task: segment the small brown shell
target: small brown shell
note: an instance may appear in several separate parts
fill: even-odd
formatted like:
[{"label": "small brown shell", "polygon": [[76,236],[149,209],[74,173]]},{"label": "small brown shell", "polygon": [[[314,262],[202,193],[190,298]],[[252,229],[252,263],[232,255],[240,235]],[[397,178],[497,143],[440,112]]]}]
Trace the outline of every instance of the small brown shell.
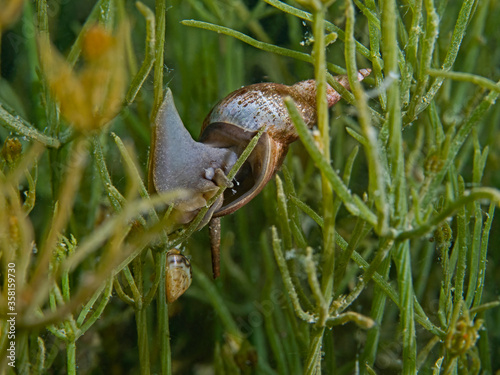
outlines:
[{"label": "small brown shell", "polygon": [[169,303],[176,301],[189,287],[192,281],[192,273],[190,261],[177,249],[173,249],[167,252],[166,271],[166,276],[165,280],[166,286],[166,296]]}]

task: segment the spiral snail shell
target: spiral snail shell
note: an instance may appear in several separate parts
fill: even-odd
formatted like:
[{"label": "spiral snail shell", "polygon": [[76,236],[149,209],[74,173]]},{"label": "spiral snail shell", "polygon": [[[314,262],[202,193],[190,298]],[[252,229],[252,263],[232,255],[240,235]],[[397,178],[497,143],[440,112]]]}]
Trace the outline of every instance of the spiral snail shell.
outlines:
[{"label": "spiral snail shell", "polygon": [[178,299],[189,287],[192,281],[192,273],[190,261],[177,249],[173,249],[167,252],[166,269],[166,276],[165,280],[166,286],[166,293],[167,301],[171,303]]},{"label": "spiral snail shell", "polygon": [[[149,170],[150,190],[161,192],[178,189],[188,190],[192,194],[187,198],[176,202],[172,217],[175,223],[182,224],[190,222],[215,194],[221,186],[229,187],[211,207],[200,226],[204,226],[212,218],[217,218],[231,213],[246,204],[258,194],[281,166],[289,146],[298,136],[284,103],[285,97],[292,97],[306,124],[311,128],[316,123],[316,83],[313,79],[299,82],[291,86],[274,83],[260,83],[241,88],[233,92],[216,104],[203,123],[201,134],[198,142],[194,141],[184,126],[175,107],[171,91],[168,89],[163,103],[158,112],[153,128],[153,142]],[[262,126],[266,128],[257,145],[232,182],[225,177],[252,138]],[[327,90],[328,105],[332,106],[342,98],[329,84]],[[334,78],[343,86],[349,89],[348,76],[338,76]],[[358,72],[358,79],[362,80],[369,74],[369,70],[363,69]],[[213,225],[215,232],[220,231],[218,225]],[[214,260],[214,276],[217,274]]]}]

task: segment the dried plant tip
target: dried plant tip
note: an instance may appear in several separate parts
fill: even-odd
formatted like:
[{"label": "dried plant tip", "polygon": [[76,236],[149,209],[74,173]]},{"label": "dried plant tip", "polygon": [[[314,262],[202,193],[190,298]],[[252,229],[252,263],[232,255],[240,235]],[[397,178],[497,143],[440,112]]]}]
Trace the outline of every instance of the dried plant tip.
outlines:
[{"label": "dried plant tip", "polygon": [[468,350],[474,346],[479,337],[478,332],[484,322],[480,318],[474,322],[471,322],[467,311],[464,316],[460,317],[456,324],[447,335],[445,342],[446,349],[449,351],[452,356],[464,355]]},{"label": "dried plant tip", "polygon": [[451,245],[451,242],[453,237],[453,233],[451,228],[448,222],[445,221],[440,225],[438,227],[434,232],[433,239],[436,243],[436,245],[439,249],[443,248],[444,249],[449,249]]},{"label": "dried plant tip", "polygon": [[21,13],[23,8],[24,0],[0,0],[0,32],[6,29],[15,23],[19,17]]},{"label": "dried plant tip", "polygon": [[82,47],[82,52],[85,58],[89,61],[96,60],[104,56],[114,47],[115,43],[115,39],[106,28],[105,29],[102,25],[96,24],[89,29],[85,34],[83,38]]},{"label": "dried plant tip", "polygon": [[22,152],[22,145],[17,138],[7,138],[5,141],[1,151],[1,156],[6,162],[9,166],[15,163],[19,158]]},{"label": "dried plant tip", "polygon": [[166,277],[165,281],[166,285],[166,296],[169,303],[176,301],[189,287],[192,281],[192,273],[190,261],[177,249],[172,249],[167,253],[166,270]]},{"label": "dried plant tip", "polygon": [[77,72],[46,39],[39,38],[39,47],[41,64],[52,94],[59,104],[62,116],[82,133],[99,129],[113,119],[119,113],[125,94],[126,83],[125,54],[125,40],[129,25],[125,22],[119,26],[115,37],[103,27],[98,25],[93,26],[84,34],[82,47],[86,62]]}]

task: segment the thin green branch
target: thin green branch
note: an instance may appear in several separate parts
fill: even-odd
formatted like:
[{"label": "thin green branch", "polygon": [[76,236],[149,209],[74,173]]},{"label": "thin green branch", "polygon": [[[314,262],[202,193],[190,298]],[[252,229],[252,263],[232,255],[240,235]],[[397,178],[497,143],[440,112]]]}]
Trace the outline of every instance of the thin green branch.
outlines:
[{"label": "thin green branch", "polygon": [[473,74],[469,73],[449,71],[444,70],[432,69],[428,69],[426,73],[432,76],[452,79],[457,81],[468,82],[475,84],[484,88],[488,90],[493,91],[500,93],[500,84],[486,78]]},{"label": "thin green branch", "polygon": [[59,148],[61,144],[59,140],[41,133],[35,128],[18,115],[12,115],[0,102],[0,125],[22,136],[24,136],[41,143],[47,147],[55,148]]},{"label": "thin green branch", "polygon": [[156,43],[154,49],[155,50],[154,73],[154,98],[153,107],[151,113],[151,119],[155,119],[163,100],[163,86],[164,52],[165,40],[166,18],[167,4],[166,0],[157,0],[155,3],[155,15],[156,33],[155,31]]},{"label": "thin green branch", "polygon": [[[277,46],[254,39],[242,33],[226,27],[205,22],[193,20],[185,20],[180,23],[187,26],[195,27],[215,32],[233,37],[242,41],[254,47],[262,50],[268,52],[296,59],[302,61],[312,63],[313,59],[309,54],[304,53]],[[338,74],[345,74],[345,69],[331,63],[327,64],[329,70]]]},{"label": "thin green branch", "polygon": [[135,302],[133,298],[132,298],[124,292],[122,287],[117,277],[115,275],[113,285],[114,283],[114,289],[119,298],[126,303],[131,306],[134,306]]},{"label": "thin green branch", "polygon": [[313,294],[313,295],[316,300],[317,308],[319,312],[319,319],[318,321],[319,325],[324,325],[327,318],[328,312],[328,304],[323,295],[321,289],[318,279],[316,271],[316,265],[313,259],[313,252],[311,247],[307,247],[306,252],[305,265],[305,269],[307,274],[309,285]]},{"label": "thin green branch", "polygon": [[94,135],[92,140],[93,150],[94,159],[101,179],[102,183],[106,190],[109,201],[115,212],[120,212],[123,202],[112,193],[109,188],[112,186],[112,182],[106,164],[104,155],[99,137],[100,136]]},{"label": "thin green branch", "polygon": [[[80,54],[83,37],[94,23],[98,21],[104,22],[104,20],[109,12],[109,8],[110,0],[98,0],[95,4],[85,22],[72,46],[68,55],[67,60],[71,65],[75,64]],[[46,27],[48,33],[48,24]],[[104,6],[107,4],[109,6]]]},{"label": "thin green branch", "polygon": [[[314,43],[312,53],[314,68],[314,72],[316,83],[316,101],[317,123],[320,134],[320,145],[322,152],[323,160],[330,165],[331,162],[330,147],[330,127],[327,98],[326,49],[324,26],[325,22],[326,6],[322,5],[313,11],[313,31]],[[333,287],[335,264],[335,239],[335,213],[332,184],[323,172],[321,175],[323,220],[324,220],[323,230],[322,267],[323,271],[321,281],[321,290],[324,300],[322,304],[318,304],[320,314],[318,324],[323,326],[327,315],[328,306],[333,298]]]},{"label": "thin green branch", "polygon": [[310,207],[305,203],[295,196],[294,195],[290,195],[289,197],[295,205],[299,208],[318,224],[321,228],[322,227],[324,222],[322,217],[317,213]]},{"label": "thin green branch", "polygon": [[372,126],[368,107],[367,98],[358,79],[358,73],[356,65],[354,34],[354,28],[355,24],[354,15],[354,7],[349,0],[346,9],[346,42],[345,46],[346,64],[350,87],[356,99],[356,103],[359,113],[359,122],[363,131],[364,138],[368,141],[365,145],[365,152],[367,156],[369,176],[369,189],[370,195],[374,201],[378,216],[376,231],[380,234],[384,234],[387,232],[389,223],[389,206],[386,200],[386,193],[385,178],[387,173],[382,165],[376,131]]},{"label": "thin green branch", "polygon": [[[263,0],[267,3],[276,8],[301,19],[312,22],[313,18],[312,14],[301,10],[291,6],[281,1],[277,0]],[[325,29],[331,32],[337,33],[340,40],[345,40],[345,34],[343,30],[332,23],[325,20]],[[369,59],[371,58],[370,52],[365,46],[360,43],[356,41],[356,47],[359,53],[365,57]]]},{"label": "thin green branch", "polygon": [[108,303],[113,289],[113,278],[110,278],[107,282],[104,292],[102,294],[101,300],[97,308],[92,307],[93,309],[91,316],[85,322],[78,331],[76,335],[76,340],[81,336],[99,319],[101,315]]},{"label": "thin green branch", "polygon": [[327,319],[326,324],[329,327],[340,325],[350,322],[354,322],[360,327],[364,329],[369,329],[373,327],[375,323],[373,319],[370,318],[355,312],[349,311]]},{"label": "thin green branch", "polygon": [[132,294],[134,298],[134,305],[137,311],[142,309],[143,302],[142,304],[143,299],[142,295],[139,289],[141,286],[136,284],[134,277],[131,272],[129,267],[127,266],[123,268],[122,273],[124,276],[131,290]]},{"label": "thin green branch", "polygon": [[278,203],[277,207],[280,220],[281,224],[281,230],[283,233],[284,242],[286,250],[292,249],[292,233],[290,225],[290,220],[287,207],[286,198],[283,187],[283,184],[280,177],[277,175],[275,176],[277,195],[277,199]]},{"label": "thin green branch", "polygon": [[[407,207],[406,196],[406,186],[404,177],[405,163],[405,159],[403,149],[401,116],[399,82],[394,79],[387,89],[387,127],[389,132],[388,157],[388,162],[390,166],[391,189],[392,197],[388,199],[394,202],[392,214],[392,225],[398,226],[403,225],[406,218]],[[385,76],[398,76],[397,45],[396,10],[396,5],[394,0],[384,1],[381,11],[382,17],[382,38],[384,41],[383,52]]]},{"label": "thin green branch", "polygon": [[[492,90],[476,107],[462,124],[455,135],[453,132],[454,128],[450,128],[443,149],[443,154],[444,164],[436,174],[432,176],[432,180],[428,183],[427,188],[423,193],[421,199],[421,206],[425,207],[434,197],[435,192],[448,172],[461,148],[465,142],[471,131],[473,126],[483,117],[485,113],[496,101],[500,93]],[[500,87],[500,80],[496,85]]]},{"label": "thin green branch", "polygon": [[[79,314],[76,322],[78,326],[82,326],[90,311],[92,311],[95,303],[103,291],[101,290],[100,290],[95,293],[94,294],[84,306]],[[109,286],[109,282],[105,285]]]},{"label": "thin green branch", "polygon": [[291,118],[305,147],[320,170],[328,179],[332,185],[333,189],[343,202],[349,212],[355,216],[360,216],[373,226],[377,227],[377,217],[358,196],[352,195],[341,179],[328,162],[324,159],[322,154],[316,145],[314,140],[302,117],[298,111],[295,104],[292,99],[288,98],[285,102]]},{"label": "thin green branch", "polygon": [[[475,0],[464,0],[456,23],[446,56],[441,68],[445,71],[450,70],[455,61],[463,39],[466,33]],[[444,77],[438,77],[432,84],[423,98],[417,98],[418,101],[413,115],[416,116],[426,108],[432,101],[435,95],[441,86],[444,80]],[[413,119],[409,120],[413,122]]]},{"label": "thin green branch", "polygon": [[474,297],[473,308],[478,307],[481,302],[484,288],[485,284],[486,268],[487,264],[487,254],[489,238],[491,228],[494,216],[495,208],[495,203],[490,203],[489,210],[487,214],[487,218],[483,228],[481,239],[480,255],[479,264],[479,274],[475,288],[476,293]]},{"label": "thin green branch", "polygon": [[155,59],[155,45],[156,41],[155,32],[155,16],[149,7],[138,1],[136,2],[136,6],[146,20],[146,43],[145,54],[143,62],[139,70],[133,78],[128,91],[125,97],[125,102],[128,104],[132,103],[135,99],[139,91],[153,66]]},{"label": "thin green branch", "polygon": [[157,290],[158,333],[160,345],[159,349],[161,361],[161,371],[162,375],[172,375],[172,363],[169,320],[169,308],[166,296],[166,260],[167,258],[166,251],[159,251],[155,257],[156,263],[155,272],[159,273],[159,284]]},{"label": "thin green branch", "polygon": [[439,214],[426,223],[415,229],[402,232],[397,236],[398,241],[422,236],[432,231],[442,222],[453,215],[464,206],[470,203],[481,200],[487,200],[500,206],[500,191],[496,189],[484,187],[485,188],[476,188],[465,192],[463,197],[462,196],[442,210]]},{"label": "thin green branch", "polygon": [[310,323],[315,322],[315,316],[303,310],[300,304],[298,296],[292,281],[281,246],[281,241],[278,235],[277,230],[273,225],[272,230],[272,241],[275,258],[282,277],[283,282],[291,300],[296,314],[299,318],[305,321]]},{"label": "thin green branch", "polygon": [[428,83],[429,77],[426,72],[431,66],[436,41],[439,34],[439,17],[435,9],[434,0],[424,0],[424,3],[426,11],[426,21],[425,34],[422,43],[422,50],[420,56],[420,62],[418,66],[417,76],[418,74],[417,84],[412,105],[409,111],[411,118],[416,105],[424,93]]}]

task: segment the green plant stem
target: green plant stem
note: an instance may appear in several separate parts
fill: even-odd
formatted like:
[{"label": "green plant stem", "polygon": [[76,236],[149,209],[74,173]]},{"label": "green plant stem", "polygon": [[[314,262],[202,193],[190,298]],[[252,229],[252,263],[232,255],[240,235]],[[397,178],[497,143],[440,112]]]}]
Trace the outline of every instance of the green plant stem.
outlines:
[{"label": "green plant stem", "polygon": [[115,212],[121,211],[121,203],[114,195],[110,190],[110,187],[113,186],[105,161],[105,159],[100,140],[98,135],[94,135],[92,140],[94,159],[102,182],[106,192],[107,192],[108,199]]},{"label": "green plant stem", "polygon": [[67,343],[66,351],[67,355],[67,374],[70,375],[76,375],[76,343],[75,341],[71,341]]},{"label": "green plant stem", "polygon": [[290,198],[293,203],[305,213],[312,219],[321,227],[323,226],[323,218],[310,207],[305,203],[295,196],[291,194]]},{"label": "green plant stem", "polygon": [[485,279],[487,259],[487,253],[489,237],[490,232],[493,220],[495,209],[495,205],[491,202],[487,215],[487,219],[484,225],[481,240],[481,244],[479,268],[479,276],[477,282],[476,289],[475,287],[476,293],[474,298],[473,307],[478,307],[481,302],[485,283]]},{"label": "green plant stem", "polygon": [[41,375],[44,373],[45,365],[45,354],[46,350],[45,348],[45,344],[42,338],[41,337],[37,337],[38,352],[37,353],[36,362],[33,370],[35,375]]},{"label": "green plant stem", "polygon": [[331,184],[333,189],[343,202],[346,208],[352,215],[361,217],[373,226],[377,227],[377,217],[358,196],[352,195],[341,179],[328,162],[324,158],[321,151],[317,147],[313,138],[303,120],[294,102],[290,99],[286,99],[285,103],[291,118],[304,145],[313,160],[320,170],[328,179]]},{"label": "green plant stem", "polygon": [[500,85],[491,80],[488,79],[475,74],[442,70],[434,69],[429,69],[425,72],[431,76],[447,78],[457,81],[465,82],[469,82],[475,84],[484,88],[491,91],[500,92]]},{"label": "green plant stem", "polygon": [[[442,67],[444,71],[450,70],[455,61],[470,20],[471,14],[475,0],[465,0],[462,4],[458,18],[454,29],[449,48],[445,57]],[[432,100],[444,81],[444,77],[438,77],[432,84],[424,97],[420,98],[415,97],[414,105],[415,109],[413,112],[410,108],[409,114],[410,113],[416,116],[426,108]],[[413,117],[408,120],[413,121]]]},{"label": "green plant stem", "polygon": [[300,304],[298,296],[292,281],[281,246],[281,241],[279,238],[276,227],[272,226],[272,239],[273,249],[276,261],[282,277],[283,282],[293,305],[296,314],[299,318],[303,320],[312,323],[316,321],[313,315],[303,310]]},{"label": "green plant stem", "polygon": [[[381,287],[377,285],[374,291],[374,296],[370,314],[372,318],[376,323],[368,332],[364,350],[360,362],[368,364],[372,367],[374,363],[377,355],[378,346],[380,339],[381,323],[384,316],[386,304],[387,296]],[[390,257],[387,257],[382,264],[380,268],[381,277],[385,280],[387,279],[389,273],[391,261]]]},{"label": "green plant stem", "polygon": [[[168,192],[154,196],[149,200],[141,199],[133,200],[127,204],[119,214],[114,216],[107,220],[94,232],[92,236],[80,244],[79,251],[72,254],[64,261],[61,268],[63,269],[67,268],[71,270],[73,269],[84,260],[86,256],[99,249],[102,243],[112,236],[119,225],[127,224],[138,216],[155,207],[164,207],[170,201],[179,197],[184,197],[174,193]],[[120,267],[117,271],[118,272],[130,262],[128,255],[122,254],[125,264]],[[158,229],[163,231],[163,228]]]},{"label": "green plant stem", "polygon": [[342,325],[349,322],[353,322],[357,324],[361,328],[365,329],[369,329],[373,327],[375,323],[371,318],[367,317],[355,312],[351,311],[334,316],[328,318],[326,322],[327,326],[331,327],[338,325]]},{"label": "green plant stem", "polygon": [[156,255],[156,260],[157,266],[155,272],[160,273],[160,282],[157,291],[158,330],[158,332],[160,347],[160,366],[162,375],[168,375],[172,374],[171,344],[170,341],[170,329],[169,325],[168,304],[166,298],[166,286],[165,282],[166,264],[166,251],[159,251]]},{"label": "green plant stem", "polygon": [[[150,196],[142,179],[136,162],[135,163],[135,158],[132,157],[122,141],[115,133],[111,133],[114,140],[127,167],[128,167],[129,175],[134,183],[139,187],[139,194],[144,198],[149,200]],[[151,217],[157,222],[159,221],[158,213],[152,208],[150,212]],[[162,235],[163,244],[168,242],[168,235],[166,231]]]},{"label": "green plant stem", "polygon": [[[259,41],[242,33],[226,27],[205,22],[193,20],[185,20],[180,23],[187,26],[195,27],[211,31],[230,36],[261,50],[288,57],[298,60],[311,63],[314,59],[311,55],[281,47],[276,46],[272,44]],[[345,74],[345,69],[329,62],[327,66],[330,71],[339,74]]]},{"label": "green plant stem", "polygon": [[[324,21],[326,10],[326,6],[322,5],[313,11],[313,28],[314,42],[312,54],[313,60],[316,84],[317,123],[320,133],[321,144],[323,159],[326,163],[331,164],[330,147],[330,134],[328,108],[326,93],[327,86],[326,79],[326,51],[324,27]],[[321,282],[321,291],[326,305],[320,308],[319,324],[323,325],[327,317],[326,312],[333,297],[333,286],[335,262],[335,243],[334,239],[335,231],[335,210],[333,204],[333,192],[331,184],[325,173],[321,173],[323,218],[324,222],[323,229],[323,242],[322,265],[323,272]]]},{"label": "green plant stem", "polygon": [[[24,316],[19,322],[19,327],[38,327],[50,324],[60,320],[68,314],[72,312],[88,299],[95,291],[104,287],[103,281],[111,275],[115,275],[122,270],[142,252],[145,247],[149,246],[152,241],[157,239],[159,234],[163,228],[162,223],[158,223],[147,232],[136,235],[124,248],[120,256],[112,262],[108,262],[101,268],[84,288],[80,288],[72,298],[70,302],[53,311],[38,313],[34,316]],[[124,211],[128,211],[128,208],[132,208],[138,212],[143,212],[148,210],[152,205],[160,203],[164,204],[164,199],[161,195],[151,199],[151,202],[142,201],[129,203],[131,207],[127,207]],[[62,267],[72,269],[75,265],[75,259],[79,257],[80,252],[75,252],[76,258],[64,263]],[[99,246],[101,240],[97,240],[94,246]],[[92,237],[88,242],[94,242]]]},{"label": "green plant stem", "polygon": [[378,269],[388,253],[392,250],[394,244],[393,240],[390,239],[381,244],[381,245],[377,252],[375,257],[368,268],[366,268],[361,278],[355,288],[348,295],[344,297],[342,302],[336,310],[338,312],[342,311],[352,304],[352,303],[359,295],[364,289],[366,285],[372,278],[375,273]]},{"label": "green plant stem", "polygon": [[[276,366],[279,374],[286,374],[290,372],[288,366],[284,349],[284,344],[280,335],[279,334],[279,327],[276,326],[276,320],[284,316],[282,309],[276,309],[273,314],[264,314],[266,333],[268,337],[270,346],[271,349],[276,361]],[[262,232],[260,241],[263,251],[264,266],[266,281],[262,295],[262,300],[273,301],[273,284],[275,269],[273,261],[272,252],[269,246],[268,240],[266,232]],[[290,363],[290,367],[294,366]]]},{"label": "green plant stem", "polygon": [[[407,119],[412,118],[416,104],[424,94],[426,88],[429,80],[429,76],[426,73],[431,64],[433,56],[435,43],[439,33],[439,18],[435,10],[434,4],[433,0],[424,0],[427,15],[426,22],[425,33],[422,44],[422,50],[420,56],[420,60],[417,71],[417,86],[415,90],[414,97],[408,112]],[[405,125],[409,123],[409,121],[405,121]]]},{"label": "green plant stem", "polygon": [[[30,283],[32,287],[37,289],[35,296],[31,301],[31,309],[39,305],[46,295],[49,287],[45,281],[47,271],[52,254],[52,251],[56,246],[60,234],[66,226],[68,221],[83,171],[87,157],[86,147],[88,142],[82,137],[77,140],[73,146],[73,156],[67,171],[64,183],[60,190],[60,193],[52,221],[51,229],[40,251],[38,261]],[[42,288],[43,284],[46,288]]]},{"label": "green plant stem", "polygon": [[305,364],[304,375],[312,375],[321,374],[321,351],[323,343],[323,337],[325,330],[325,326],[321,326],[313,329],[312,335],[311,339],[307,358]]},{"label": "green plant stem", "polygon": [[87,18],[86,21],[72,46],[67,58],[67,61],[73,66],[76,62],[80,54],[83,37],[94,23],[98,21],[102,22],[109,25],[110,16],[111,0],[98,0],[95,4],[91,12]]},{"label": "green plant stem", "polygon": [[[384,78],[382,72],[383,61],[380,54],[380,38],[381,30],[380,23],[378,26],[370,22],[369,26],[370,44],[370,53],[372,64],[373,69],[373,73],[375,77],[376,83],[378,87],[383,87]],[[387,103],[387,99],[385,90],[379,90],[379,94],[378,94],[381,107],[384,110],[386,110]],[[369,9],[373,12],[377,12],[377,7],[374,0],[365,0],[366,4]]]},{"label": "green plant stem", "polygon": [[368,160],[369,180],[369,192],[375,203],[377,210],[378,217],[376,229],[378,233],[385,234],[388,230],[389,208],[386,199],[384,178],[385,180],[386,172],[382,166],[376,133],[371,123],[367,100],[358,78],[356,63],[354,36],[354,6],[350,0],[346,7],[346,43],[345,47],[346,63],[350,87],[356,99],[356,103],[359,113],[359,120],[364,136],[367,141],[364,145]]},{"label": "green plant stem", "polygon": [[136,322],[138,337],[137,341],[138,345],[141,375],[150,375],[150,361],[149,354],[148,331],[147,306],[138,306],[135,311],[136,317]]},{"label": "green plant stem", "polygon": [[18,115],[12,115],[0,102],[0,124],[6,128],[22,136],[25,136],[33,140],[37,141],[41,143],[47,147],[55,148],[59,148],[61,144],[58,139],[51,137],[39,132],[34,126],[28,123]]},{"label": "green plant stem", "polygon": [[292,249],[292,232],[290,226],[290,221],[287,208],[286,199],[285,192],[284,194],[283,184],[280,177],[277,174],[275,178],[276,184],[277,198],[278,204],[277,206],[281,224],[281,230],[283,234],[284,244],[286,251]]},{"label": "green plant stem", "polygon": [[156,40],[155,48],[154,75],[154,100],[151,115],[151,119],[154,120],[163,100],[163,80],[164,58],[165,35],[166,21],[166,15],[167,7],[166,0],[155,0],[155,18],[156,30],[155,34]]},{"label": "green plant stem", "polygon": [[399,304],[402,334],[403,356],[403,374],[416,374],[416,351],[417,353],[415,328],[414,297],[411,268],[410,246],[408,239],[395,245],[395,249],[394,260],[396,265],[399,291]]},{"label": "green plant stem", "polygon": [[131,306],[134,306],[134,302],[133,298],[132,298],[124,292],[122,287],[117,277],[115,277],[113,282],[114,288],[115,291],[119,298],[126,303]]},{"label": "green plant stem", "polygon": [[[402,139],[402,131],[399,84],[396,79],[387,88],[387,126],[389,134],[388,161],[391,168],[390,172],[393,207],[391,224],[397,227],[406,227],[407,209],[406,194],[404,157]],[[416,354],[417,348],[414,321],[414,296],[412,280],[410,249],[409,241],[396,243],[394,251],[394,260],[396,265],[399,294],[399,306],[402,336],[403,354],[403,366],[402,373],[406,375],[416,374]],[[383,2],[381,10],[382,18],[382,29],[384,68],[386,77],[398,77],[398,65],[396,4],[394,0],[388,0]]]},{"label": "green plant stem", "polygon": [[474,202],[474,227],[471,240],[469,255],[470,268],[468,280],[467,292],[465,300],[467,308],[471,308],[477,291],[476,286],[478,285],[479,267],[480,260],[481,234],[483,227],[483,223],[482,219],[483,211],[479,202]]},{"label": "green plant stem", "polygon": [[[310,13],[301,10],[291,6],[281,1],[277,0],[264,0],[265,2],[282,11],[307,21],[313,21],[313,15]],[[332,23],[326,21],[325,26],[326,30],[337,33],[340,40],[345,40],[345,34],[343,30]],[[359,53],[370,60],[370,52],[365,46],[360,43],[356,41],[356,47]]]},{"label": "green plant stem", "polygon": [[[443,156],[444,164],[440,170],[432,177],[432,181],[428,184],[428,188],[423,193],[420,200],[422,208],[428,205],[433,198],[436,191],[456,158],[459,151],[465,142],[471,131],[473,126],[483,117],[485,112],[495,103],[500,93],[492,91],[481,101],[462,124],[459,128],[457,132],[450,141],[449,146]],[[500,87],[500,81],[496,85]]]},{"label": "green plant stem", "polygon": [[155,16],[149,7],[138,1],[136,2],[136,6],[146,20],[146,41],[145,56],[142,64],[139,70],[134,77],[130,85],[124,101],[128,104],[132,103],[135,99],[139,91],[153,66],[155,59],[155,45],[156,41],[155,32]]},{"label": "green plant stem", "polygon": [[[407,209],[406,196],[406,189],[404,175],[404,163],[405,159],[403,151],[401,115],[399,88],[398,81],[394,79],[387,89],[388,110],[387,117],[387,125],[389,132],[388,161],[391,168],[390,172],[391,188],[394,204],[392,215],[392,225],[398,226],[404,223],[406,216]],[[396,5],[394,0],[384,1],[381,11],[382,17],[382,37],[384,41],[383,50],[385,77],[398,76],[397,45],[396,20]]]},{"label": "green plant stem", "polygon": [[[87,312],[91,307],[93,309],[92,313],[88,319],[83,324],[79,323],[80,327],[77,333],[76,338],[77,339],[85,333],[101,316],[111,297],[113,289],[113,282],[111,277],[107,282],[99,304],[97,307],[94,307],[95,300],[91,298],[92,304],[87,304],[82,312],[84,312],[87,308]],[[99,296],[100,291],[94,294]],[[82,314],[82,316],[86,316],[86,314]]]},{"label": "green plant stem", "polygon": [[[464,204],[459,210],[457,216],[457,242],[456,247],[458,247],[458,259],[456,267],[454,298],[453,302],[455,306],[461,304],[464,298],[463,294],[469,248],[468,243],[468,230],[466,220],[466,209]],[[463,196],[465,188],[465,183],[461,175],[459,176],[458,183],[459,184],[458,191],[459,196]]]},{"label": "green plant stem", "polygon": [[336,289],[337,295],[343,291],[348,280],[345,276],[348,266],[349,261],[352,256],[352,252],[356,249],[363,238],[366,234],[366,222],[359,218],[356,221],[356,223],[347,247],[341,251],[340,256],[338,256],[337,265],[337,271],[335,277],[338,278],[336,284]]},{"label": "green plant stem", "polygon": [[402,232],[397,236],[397,240],[402,240],[419,237],[435,229],[438,224],[454,214],[462,207],[468,204],[480,200],[485,199],[500,206],[500,191],[496,189],[484,187],[486,188],[476,188],[471,190],[465,191],[464,195],[452,202],[437,215],[426,223],[415,229]]},{"label": "green plant stem", "polygon": [[306,252],[305,264],[305,268],[308,278],[309,285],[314,297],[315,297],[317,309],[321,317],[327,317],[328,313],[328,304],[324,297],[320,286],[318,280],[316,269],[316,265],[313,259],[313,251],[311,247],[307,247]]},{"label": "green plant stem", "polygon": [[301,227],[299,212],[298,207],[290,202],[291,197],[296,194],[292,177],[287,167],[286,166],[282,168],[285,184],[285,189],[286,197],[288,202],[287,209],[290,214],[290,224],[294,238],[297,244],[301,248],[307,248],[307,241]]}]

